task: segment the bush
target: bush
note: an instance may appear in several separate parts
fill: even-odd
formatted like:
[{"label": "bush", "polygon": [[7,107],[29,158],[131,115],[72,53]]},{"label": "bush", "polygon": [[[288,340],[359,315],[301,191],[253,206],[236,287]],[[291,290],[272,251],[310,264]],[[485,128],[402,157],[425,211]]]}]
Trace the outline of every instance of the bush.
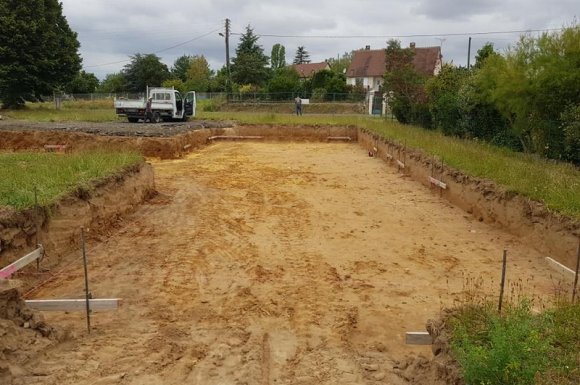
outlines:
[{"label": "bush", "polygon": [[[527,385],[536,383],[547,384],[574,384],[580,377],[580,372],[577,352],[580,347],[580,304],[561,304],[554,309],[541,314],[532,314],[529,301],[524,300],[517,304],[507,307],[502,315],[497,314],[493,304],[468,305],[458,310],[451,321],[452,335],[451,345],[453,354],[460,364],[466,384],[497,385]],[[559,382],[548,382],[557,377]]]}]

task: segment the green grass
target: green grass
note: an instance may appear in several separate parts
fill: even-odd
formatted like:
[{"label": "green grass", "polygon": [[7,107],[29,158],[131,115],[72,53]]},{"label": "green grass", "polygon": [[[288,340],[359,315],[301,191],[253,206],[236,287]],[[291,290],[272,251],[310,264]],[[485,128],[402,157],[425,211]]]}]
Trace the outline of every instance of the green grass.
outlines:
[{"label": "green grass", "polygon": [[29,121],[52,122],[75,121],[97,122],[126,121],[126,119],[119,118],[115,113],[112,100],[104,100],[86,101],[80,100],[78,101],[63,101],[60,109],[56,109],[53,103],[27,103],[25,107],[21,109],[9,110],[2,110],[0,113],[8,118]]},{"label": "green grass", "polygon": [[[580,173],[577,168],[569,164],[555,162],[493,146],[480,142],[463,140],[444,136],[438,132],[426,130],[418,127],[403,125],[389,120],[361,115],[342,115],[308,114],[306,105],[306,114],[299,117],[292,114],[237,112],[214,112],[204,111],[204,106],[210,104],[210,101],[199,101],[197,119],[234,120],[244,124],[310,125],[314,126],[327,125],[352,126],[366,128],[386,138],[415,149],[419,149],[429,156],[434,156],[448,165],[468,175],[493,181],[507,190],[544,203],[553,210],[580,220]],[[115,116],[111,100],[99,101],[64,101],[62,109],[56,111],[51,103],[28,104],[24,110],[2,111],[7,117],[35,121],[125,121]]]},{"label": "green grass", "polygon": [[91,182],[116,173],[122,169],[142,162],[142,156],[133,152],[102,152],[75,153],[71,154],[43,153],[0,153],[0,206],[10,206],[20,210],[33,206],[35,202],[34,192],[36,187],[39,205],[51,204],[63,196],[81,188],[89,188]]},{"label": "green grass", "polygon": [[460,364],[466,384],[491,385],[570,385],[580,383],[580,303],[559,303],[553,308],[538,314],[531,311],[530,301],[524,300],[506,307],[500,316],[492,303],[476,303],[466,304],[458,308],[446,322],[451,331],[451,351]]}]

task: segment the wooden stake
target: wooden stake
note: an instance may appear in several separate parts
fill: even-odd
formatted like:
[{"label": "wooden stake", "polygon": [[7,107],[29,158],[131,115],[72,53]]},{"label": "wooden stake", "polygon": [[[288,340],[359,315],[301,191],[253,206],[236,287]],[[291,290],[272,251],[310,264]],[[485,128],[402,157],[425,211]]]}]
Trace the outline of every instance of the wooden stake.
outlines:
[{"label": "wooden stake", "polygon": [[84,268],[85,284],[85,292],[86,312],[87,328],[89,335],[90,333],[90,296],[88,278],[88,274],[87,261],[85,243],[84,232],[84,228],[81,228],[81,234],[82,252]]},{"label": "wooden stake", "polygon": [[572,303],[574,303],[576,297],[578,280],[579,275],[580,261],[580,240],[579,238],[579,243],[577,251],[577,261],[575,274],[575,278],[573,287],[572,298]]},{"label": "wooden stake", "polygon": [[507,250],[504,249],[503,254],[503,262],[502,271],[501,284],[499,301],[498,312],[501,313],[503,300],[504,290],[505,284],[506,270],[507,254]]}]

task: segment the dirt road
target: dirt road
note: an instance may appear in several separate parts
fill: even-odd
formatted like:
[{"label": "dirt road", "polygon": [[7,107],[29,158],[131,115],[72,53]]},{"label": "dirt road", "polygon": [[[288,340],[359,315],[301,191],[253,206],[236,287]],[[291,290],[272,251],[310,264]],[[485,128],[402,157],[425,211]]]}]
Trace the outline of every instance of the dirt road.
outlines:
[{"label": "dirt road", "polygon": [[[465,288],[467,277],[483,278],[487,287],[496,289],[503,247],[510,248],[508,277],[513,291],[523,284],[528,294],[543,295],[553,292],[553,283],[541,255],[507,234],[475,220],[415,182],[406,179],[377,159],[367,157],[360,147],[351,144],[257,143],[218,143],[180,160],[154,162],[159,195],[132,215],[111,238],[89,243],[90,275],[94,297],[120,297],[125,301],[118,312],[93,315],[94,332],[87,336],[81,314],[49,314],[48,322],[73,328],[79,337],[55,347],[26,365],[30,375],[20,378],[26,384],[122,384],[145,385],[170,384],[405,384],[392,370],[394,363],[409,354],[430,353],[429,347],[405,347],[404,331],[424,330],[425,320],[436,315],[443,304],[450,304]],[[67,297],[83,295],[82,266],[37,293],[36,297]]]}]

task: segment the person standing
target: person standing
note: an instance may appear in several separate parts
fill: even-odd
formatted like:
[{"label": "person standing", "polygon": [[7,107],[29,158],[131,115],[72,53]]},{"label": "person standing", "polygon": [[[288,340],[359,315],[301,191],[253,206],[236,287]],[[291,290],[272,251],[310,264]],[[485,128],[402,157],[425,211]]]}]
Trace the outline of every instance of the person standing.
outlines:
[{"label": "person standing", "polygon": [[144,121],[145,122],[149,121],[150,123],[152,120],[152,97],[149,97],[146,104],[146,115]]},{"label": "person standing", "polygon": [[295,106],[296,114],[297,116],[302,115],[302,100],[299,95],[295,99]]}]

